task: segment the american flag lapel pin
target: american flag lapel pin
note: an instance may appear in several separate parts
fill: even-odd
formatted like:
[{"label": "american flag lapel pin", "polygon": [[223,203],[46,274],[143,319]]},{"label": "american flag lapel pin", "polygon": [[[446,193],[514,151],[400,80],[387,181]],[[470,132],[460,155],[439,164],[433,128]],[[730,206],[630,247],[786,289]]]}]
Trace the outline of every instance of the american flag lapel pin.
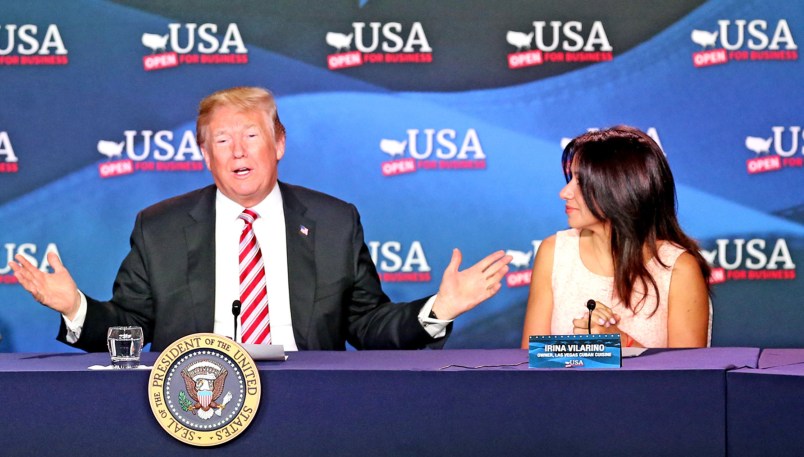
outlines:
[{"label": "american flag lapel pin", "polygon": [[302,225],[300,225],[299,229],[299,233],[303,236],[307,237],[309,233],[309,229],[306,226]]}]

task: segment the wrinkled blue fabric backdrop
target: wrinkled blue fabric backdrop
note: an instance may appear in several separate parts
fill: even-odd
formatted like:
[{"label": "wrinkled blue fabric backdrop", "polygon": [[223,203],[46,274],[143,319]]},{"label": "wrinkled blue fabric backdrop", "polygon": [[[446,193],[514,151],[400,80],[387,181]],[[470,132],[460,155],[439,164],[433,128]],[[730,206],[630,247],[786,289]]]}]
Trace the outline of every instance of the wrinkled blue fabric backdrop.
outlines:
[{"label": "wrinkled blue fabric backdrop", "polygon": [[[274,91],[288,135],[287,153],[280,166],[280,179],[327,192],[357,205],[389,295],[400,302],[435,292],[454,246],[463,250],[465,267],[497,249],[518,251],[530,259],[539,241],[567,225],[558,192],[564,183],[559,163],[562,140],[591,129],[626,123],[652,132],[664,148],[677,180],[681,223],[700,242],[722,280],[715,284],[713,346],[803,346],[804,284],[796,267],[804,261],[802,94],[802,60],[790,57],[804,39],[804,10],[799,2],[726,0],[675,2],[661,7],[643,2],[439,1],[312,0],[267,2],[43,1],[0,4],[0,237],[0,351],[30,352],[70,350],[54,340],[59,315],[39,305],[14,281],[6,264],[10,256],[22,251],[41,264],[48,249],[57,250],[82,290],[98,298],[110,297],[113,278],[128,248],[128,238],[137,211],[157,201],[211,183],[208,171],[141,171],[102,178],[103,167],[123,159],[138,167],[178,161],[157,159],[184,151],[183,164],[194,161],[194,118],[198,101],[209,92],[234,85],[261,85]],[[521,280],[530,266],[523,262],[498,295],[458,320],[447,348],[518,347],[528,288]],[[215,40],[203,40],[200,31],[190,54],[202,55],[201,47],[242,40],[248,63],[188,65],[145,71],[144,58],[176,49],[150,49],[145,34],[168,36],[171,24],[177,24],[179,48],[187,47],[192,27],[216,26]],[[605,40],[611,47],[611,61],[579,63],[557,62],[512,69],[506,59],[519,49],[505,40],[508,32],[534,33],[538,21],[544,21],[543,51],[556,39],[572,46],[574,33],[597,53]],[[398,59],[403,52],[384,52],[381,47],[407,43],[423,63],[368,63],[350,68],[328,69],[329,55],[356,51],[357,30],[365,47],[372,43],[371,23],[379,23],[376,54],[382,59]],[[699,68],[693,64],[693,53],[741,44],[735,51],[771,51],[775,40],[788,60],[735,60]],[[691,41],[692,30],[718,32],[724,20],[728,34],[708,46]],[[757,158],[784,166],[774,171],[749,174],[746,161]],[[389,162],[414,163],[421,158],[415,171],[385,176]],[[348,51],[327,44],[328,32],[351,37]],[[125,142],[127,130],[133,150],[116,157],[108,144]],[[62,65],[17,65],[34,50],[40,64],[62,58]],[[539,50],[532,38],[522,52]],[[554,37],[550,21],[562,21]]]}]

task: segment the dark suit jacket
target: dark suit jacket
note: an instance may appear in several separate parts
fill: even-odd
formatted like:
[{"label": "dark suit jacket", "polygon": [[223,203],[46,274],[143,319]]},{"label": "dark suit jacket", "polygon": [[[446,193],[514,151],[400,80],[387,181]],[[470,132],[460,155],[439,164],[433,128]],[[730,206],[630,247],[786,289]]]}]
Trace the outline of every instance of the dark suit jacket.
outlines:
[{"label": "dark suit jacket", "polygon": [[[282,194],[286,225],[290,304],[294,335],[299,349],[318,350],[344,350],[347,341],[357,349],[412,349],[442,345],[445,339],[435,340],[422,328],[417,316],[427,298],[408,303],[392,304],[382,290],[376,270],[364,241],[359,215],[354,206],[330,196],[302,187],[279,183]],[[160,351],[184,335],[213,331],[215,286],[215,207],[216,187],[212,185],[153,205],[138,214],[130,239],[131,249],[121,266],[114,284],[112,300],[104,302],[87,297],[88,305],[86,320],[76,347],[89,351],[106,351],[106,329],[113,325],[137,325],[143,328],[146,342],[152,342],[151,350]],[[62,321],[58,339],[65,341],[66,329]],[[306,236],[299,230],[302,225],[308,229]]]}]

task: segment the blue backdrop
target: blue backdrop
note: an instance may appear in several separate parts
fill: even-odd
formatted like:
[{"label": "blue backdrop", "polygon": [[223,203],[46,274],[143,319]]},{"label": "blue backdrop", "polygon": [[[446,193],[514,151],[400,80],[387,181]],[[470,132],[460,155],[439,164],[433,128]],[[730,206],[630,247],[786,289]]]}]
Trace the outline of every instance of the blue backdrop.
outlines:
[{"label": "blue backdrop", "polygon": [[388,295],[404,301],[435,292],[453,247],[461,248],[467,266],[498,248],[516,252],[518,263],[498,295],[459,319],[447,347],[519,347],[530,263],[540,240],[565,227],[560,156],[563,141],[591,129],[626,123],[648,131],[663,147],[676,177],[681,221],[686,230],[700,242],[714,270],[714,346],[804,346],[804,282],[796,272],[804,256],[804,140],[801,115],[803,71],[797,45],[804,37],[804,9],[801,2],[739,0],[656,2],[444,1],[313,0],[293,1],[40,1],[0,4],[0,238],[0,351],[68,351],[54,339],[60,316],[36,303],[15,281],[6,262],[20,251],[42,266],[47,250],[57,250],[81,289],[98,298],[109,297],[116,270],[128,250],[128,238],[137,211],[157,201],[211,183],[193,138],[197,101],[212,91],[236,85],[261,85],[274,91],[288,135],[287,153],[280,166],[281,180],[320,190],[357,204]]}]

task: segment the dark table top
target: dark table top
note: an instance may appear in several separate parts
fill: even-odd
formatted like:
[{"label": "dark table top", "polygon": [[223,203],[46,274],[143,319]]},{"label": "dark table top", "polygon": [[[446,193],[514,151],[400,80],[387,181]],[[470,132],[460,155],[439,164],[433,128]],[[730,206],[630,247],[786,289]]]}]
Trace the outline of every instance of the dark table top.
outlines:
[{"label": "dark table top", "polygon": [[[286,362],[262,361],[256,362],[260,370],[307,370],[444,371],[479,370],[501,370],[542,371],[528,368],[526,349],[464,349],[460,350],[420,351],[310,351],[288,352]],[[639,356],[624,358],[621,370],[730,370],[744,368],[755,368],[764,360],[766,364],[782,365],[781,360],[804,362],[804,350],[780,353],[766,353],[761,357],[759,348],[707,348],[703,349],[649,349]],[[49,371],[83,371],[94,365],[110,365],[107,353],[5,353],[0,355],[0,372]],[[142,363],[152,366],[160,354],[148,352],[143,354]]]},{"label": "dark table top", "polygon": [[758,362],[757,369],[745,369],[735,370],[734,373],[741,374],[764,375],[777,375],[804,376],[804,349],[792,348],[779,348],[777,349],[763,349]]}]

